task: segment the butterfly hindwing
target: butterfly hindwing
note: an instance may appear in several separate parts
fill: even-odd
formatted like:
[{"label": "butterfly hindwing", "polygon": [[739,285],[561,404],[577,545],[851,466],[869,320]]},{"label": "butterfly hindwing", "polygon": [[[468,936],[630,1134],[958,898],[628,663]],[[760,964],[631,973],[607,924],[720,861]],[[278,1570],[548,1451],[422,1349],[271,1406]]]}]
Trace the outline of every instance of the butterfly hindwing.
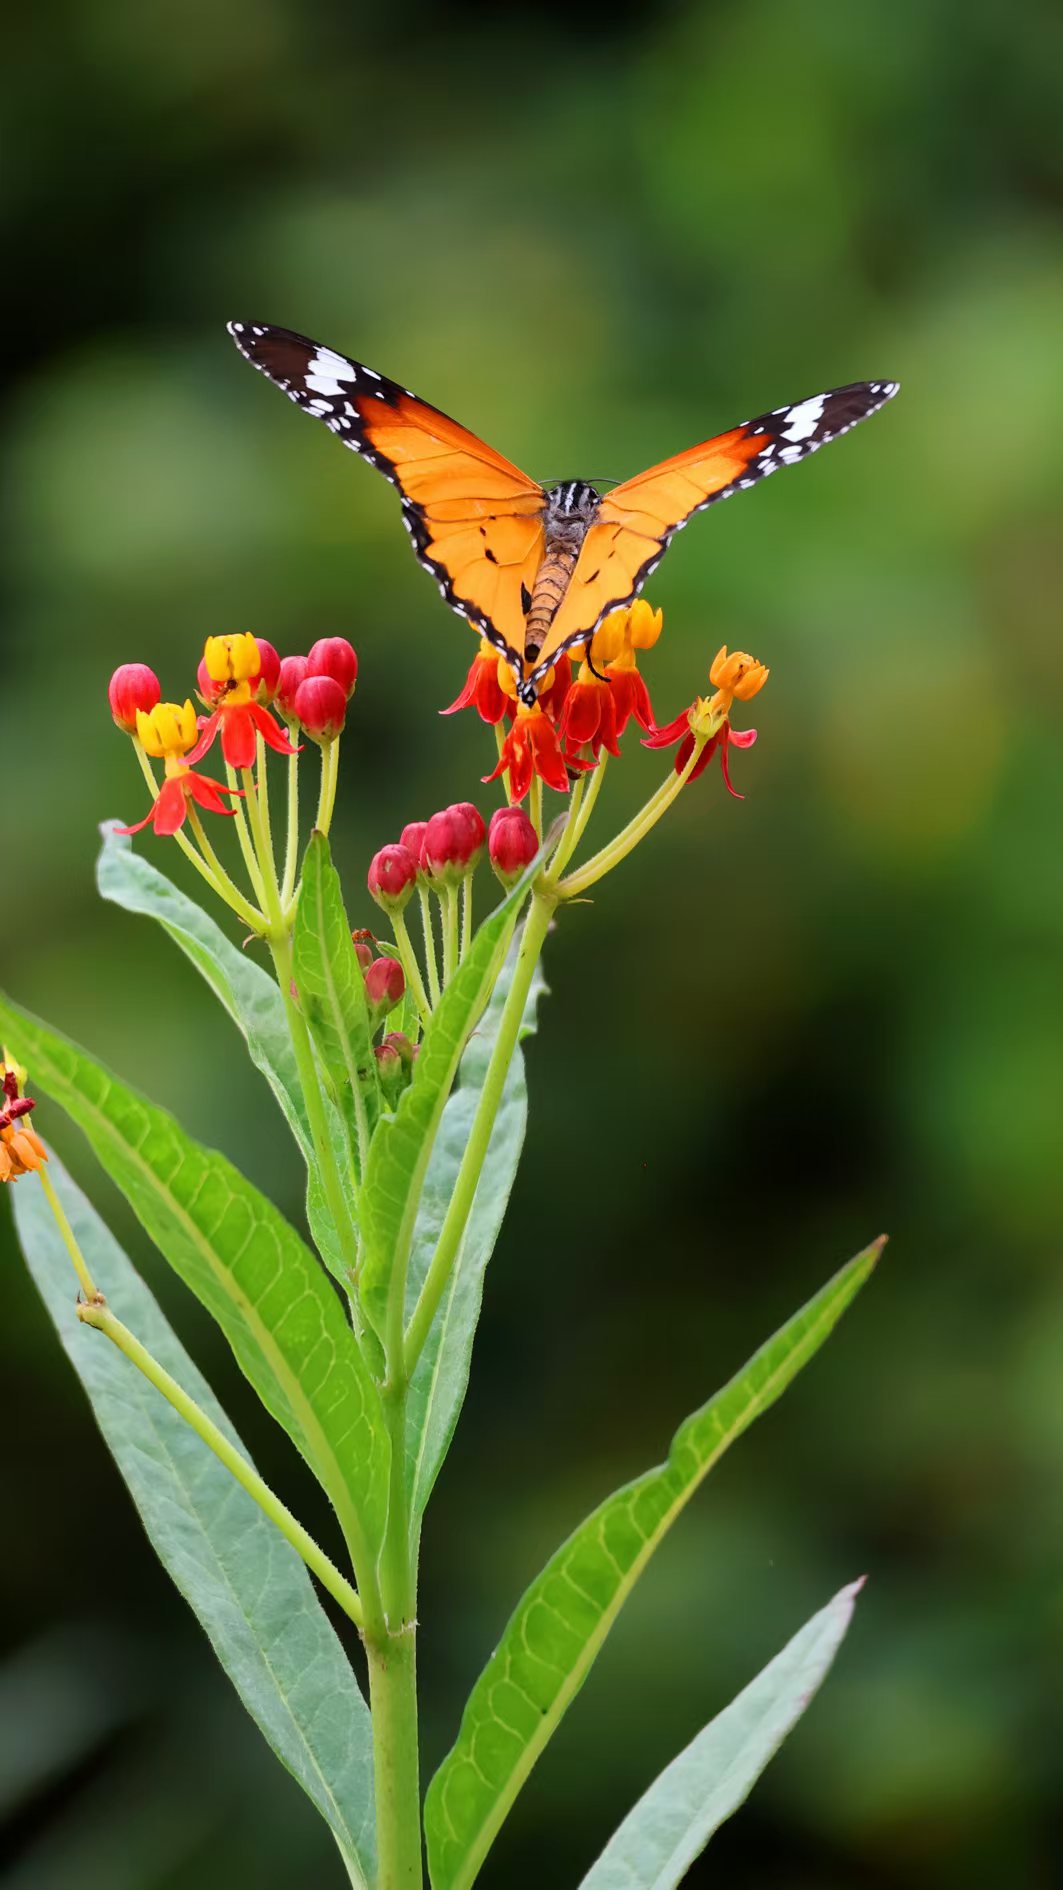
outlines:
[{"label": "butterfly hindwing", "polygon": [[530,589],[542,555],[543,489],[456,421],[373,370],[290,330],[266,325],[231,323],[228,328],[240,352],[297,404],[378,469],[401,493],[404,520],[416,553],[453,609],[472,620],[520,671],[523,646],[522,584]]},{"label": "butterfly hindwing", "polygon": [[789,464],[795,464],[881,408],[898,391],[896,382],[879,381],[851,384],[758,417],[671,458],[616,486],[601,499],[597,519],[587,534],[569,586],[538,656],[533,676],[538,682],[559,653],[586,639],[609,612],[632,602],[657,566],[673,535],[697,512]]}]

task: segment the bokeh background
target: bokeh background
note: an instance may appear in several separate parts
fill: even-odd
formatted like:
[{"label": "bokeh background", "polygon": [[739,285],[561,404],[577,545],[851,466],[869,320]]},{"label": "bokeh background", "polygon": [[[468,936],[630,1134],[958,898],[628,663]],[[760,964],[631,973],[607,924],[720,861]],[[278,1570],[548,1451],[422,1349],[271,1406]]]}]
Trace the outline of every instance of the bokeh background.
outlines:
[{"label": "bokeh background", "polygon": [[[744,804],[707,776],[634,860],[552,938],[524,1167],[490,1279],[470,1401],[426,1534],[423,1661],[429,1770],[521,1586],[600,1495],[659,1456],[672,1429],[846,1256],[885,1227],[893,1238],[880,1274],[814,1367],[715,1474],[648,1574],[483,1873],[484,1890],[573,1883],[653,1774],[843,1580],[871,1573],[852,1637],[810,1717],[689,1881],[747,1890],[1010,1890],[1059,1882],[1063,1511],[1063,901],[1059,498],[1063,489],[1063,21],[1047,0],[909,6],[824,0],[575,8],[220,1],[57,0],[23,16],[8,50],[8,305],[1,710],[3,983],[172,1106],[300,1214],[298,1162],[233,1033],[167,940],[93,895],[97,819],[142,812],[141,781],[105,710],[106,677],[119,661],[143,657],[183,696],[208,631],[251,628],[291,651],[330,631],[352,636],[363,660],[335,830],[354,922],[373,923],[362,889],[368,856],[408,819],[481,791],[490,740],[470,717],[440,721],[472,648],[410,556],[390,489],[250,372],[224,336],[225,317],[285,322],[357,354],[454,412],[539,476],[623,475],[754,412],[857,377],[898,376],[895,405],[806,467],[698,520],[653,580],[667,630],[646,669],[662,719],[692,697],[719,642],[748,647],[772,666],[755,752],[735,758]],[[1,1685],[8,1890],[219,1890],[240,1874],[265,1889],[339,1881],[331,1843],[246,1719],[152,1556],[15,1253],[3,1203],[5,1539]],[[217,1340],[68,1130],[42,1121],[114,1222],[271,1476],[325,1533],[329,1526]],[[604,797],[603,831],[651,790],[661,764],[631,741]],[[138,842],[181,879],[175,851]]]}]

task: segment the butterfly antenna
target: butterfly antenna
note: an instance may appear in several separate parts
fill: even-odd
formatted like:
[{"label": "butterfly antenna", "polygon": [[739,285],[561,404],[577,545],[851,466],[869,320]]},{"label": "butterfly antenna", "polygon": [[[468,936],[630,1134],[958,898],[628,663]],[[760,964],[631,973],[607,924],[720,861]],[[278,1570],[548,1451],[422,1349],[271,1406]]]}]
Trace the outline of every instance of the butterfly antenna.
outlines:
[{"label": "butterfly antenna", "polygon": [[593,675],[600,681],[608,683],[608,677],[598,670],[593,661],[593,645],[595,632],[591,634],[585,647],[583,659],[587,664]]}]

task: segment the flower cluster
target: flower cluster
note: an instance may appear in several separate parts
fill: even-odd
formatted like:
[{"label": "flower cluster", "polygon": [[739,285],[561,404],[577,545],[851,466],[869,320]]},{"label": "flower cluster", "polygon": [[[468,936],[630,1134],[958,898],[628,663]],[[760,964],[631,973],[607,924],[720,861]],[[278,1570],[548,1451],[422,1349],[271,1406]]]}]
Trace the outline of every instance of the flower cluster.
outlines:
[{"label": "flower cluster", "polygon": [[34,1099],[22,1095],[25,1073],[4,1051],[0,1060],[0,1183],[13,1182],[25,1173],[37,1171],[47,1159],[47,1153],[43,1143],[29,1124],[28,1117],[35,1107]]},{"label": "flower cluster", "polygon": [[618,756],[618,740],[633,717],[645,730],[655,727],[648,689],[639,671],[636,652],[651,649],[660,637],[663,616],[641,599],[629,607],[611,613],[586,645],[577,646],[578,672],[566,653],[548,673],[536,703],[531,708],[518,701],[512,668],[486,639],[482,639],[460,695],[443,713],[450,714],[467,707],[475,708],[482,720],[499,730],[499,763],[485,782],[504,777],[511,802],[522,801],[536,777],[560,793],[568,793],[573,777],[594,767],[602,751]]},{"label": "flower cluster", "polygon": [[[767,679],[768,669],[744,653],[720,649],[710,669],[713,694],[697,698],[673,721],[658,727],[638,660],[660,640],[663,613],[641,600],[611,614],[575,656],[559,656],[533,706],[520,702],[511,666],[483,639],[460,695],[444,714],[470,706],[496,731],[497,763],[485,780],[504,782],[506,801],[488,819],[466,800],[409,824],[371,860],[367,889],[391,923],[393,938],[378,951],[370,932],[352,935],[365,986],[381,1092],[391,1103],[411,1076],[416,1038],[471,944],[474,875],[483,857],[507,889],[543,854],[542,884],[555,901],[580,896],[640,843],[679,794],[717,755],[730,793],[729,747],[750,747],[757,734],[731,727],[733,705],[751,700]],[[320,750],[321,780],[314,828],[327,837],[335,801],[339,744],[358,677],[358,655],[343,637],[322,638],[305,654],[281,656],[270,642],[242,633],[208,637],[197,674],[199,704],[164,701],[157,676],[142,663],[123,665],[110,680],[109,697],[113,720],[130,736],[153,797],[148,814],[123,834],[151,825],[159,835],[174,835],[201,875],[275,956],[288,952],[300,896],[299,760],[308,742]],[[649,749],[676,746],[675,768],[636,816],[584,864],[569,868],[598,800],[605,768],[633,721]],[[213,850],[201,813],[228,815],[239,842],[251,892],[242,891]],[[273,847],[267,763],[274,755],[287,763],[287,837],[280,863]],[[567,813],[549,835],[542,811],[542,783],[567,796]],[[198,768],[217,743],[227,775],[221,782]],[[421,941],[416,952],[404,916],[415,895],[420,907]],[[162,762],[161,782],[151,764]]]}]

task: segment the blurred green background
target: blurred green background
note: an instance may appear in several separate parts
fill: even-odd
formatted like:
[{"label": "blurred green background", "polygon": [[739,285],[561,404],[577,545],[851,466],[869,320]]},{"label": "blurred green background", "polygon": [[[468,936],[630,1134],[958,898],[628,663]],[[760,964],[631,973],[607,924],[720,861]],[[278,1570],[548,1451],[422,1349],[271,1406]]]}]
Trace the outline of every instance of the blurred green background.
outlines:
[{"label": "blurred green background", "polygon": [[[1063,882],[1059,846],[1063,427],[1063,19],[1048,3],[618,5],[609,23],[571,6],[365,5],[64,0],[22,18],[8,50],[9,380],[3,460],[3,982],[225,1148],[299,1215],[298,1162],[232,1031],[163,936],[95,900],[96,821],[143,812],[142,783],[105,709],[111,668],[142,657],[183,697],[207,632],[251,628],[289,652],[330,631],[353,637],[363,660],[334,830],[354,922],[373,924],[363,871],[405,820],[481,790],[491,740],[471,717],[440,721],[473,647],[410,556],[391,491],[238,360],[224,318],[284,322],[358,355],[453,412],[538,476],[624,475],[755,412],[858,377],[898,376],[895,405],[805,468],[695,522],[652,581],[667,631],[645,667],[662,720],[691,698],[718,643],[748,647],[773,667],[732,803],[714,772],[549,944],[550,999],[530,1059],[533,1127],[490,1285],[466,1416],[426,1534],[423,1660],[429,1769],[521,1586],[598,1497],[659,1455],[672,1429],[845,1257],[885,1227],[893,1238],[880,1274],[811,1371],[721,1468],[660,1555],[483,1871],[484,1890],[573,1883],[652,1774],[844,1580],[871,1573],[850,1642],[807,1722],[689,1881],[747,1890],[878,1890],[1058,1884],[1063,1433]],[[1,1693],[8,1890],[223,1890],[238,1872],[264,1889],[339,1881],[330,1841],[259,1741],[153,1558],[15,1254],[4,1203],[6,1542]],[[39,1119],[109,1214],[271,1476],[324,1534],[330,1526],[208,1326],[60,1121]],[[603,798],[602,834],[657,783],[661,763],[631,740]],[[176,851],[148,837],[137,844],[182,879]]]}]

